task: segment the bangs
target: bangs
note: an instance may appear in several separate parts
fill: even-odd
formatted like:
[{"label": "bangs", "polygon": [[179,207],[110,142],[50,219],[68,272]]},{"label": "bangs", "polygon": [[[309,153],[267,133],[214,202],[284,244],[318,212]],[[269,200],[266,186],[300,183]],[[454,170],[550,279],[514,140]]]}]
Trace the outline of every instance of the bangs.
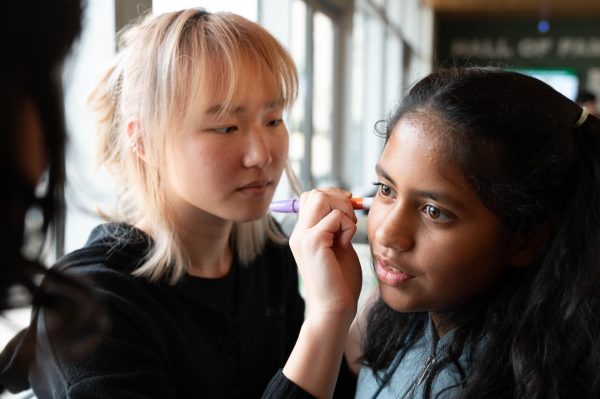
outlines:
[{"label": "bangs", "polygon": [[211,14],[208,21],[197,22],[195,30],[190,27],[181,36],[174,64],[171,95],[173,115],[177,118],[174,122],[185,122],[196,113],[198,104],[220,104],[219,113],[226,113],[236,106],[235,100],[239,88],[250,81],[259,81],[271,89],[273,99],[280,102],[285,109],[289,108],[297,97],[298,80],[295,65],[287,51],[263,28],[256,24],[234,15],[225,13]]}]

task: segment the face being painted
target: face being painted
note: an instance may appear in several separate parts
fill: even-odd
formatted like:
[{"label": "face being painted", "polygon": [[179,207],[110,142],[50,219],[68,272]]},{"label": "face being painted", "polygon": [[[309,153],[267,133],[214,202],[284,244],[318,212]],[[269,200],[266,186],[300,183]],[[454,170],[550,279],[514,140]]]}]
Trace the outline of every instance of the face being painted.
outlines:
[{"label": "face being painted", "polygon": [[454,310],[471,301],[487,288],[494,284],[509,264],[509,239],[501,222],[480,200],[459,169],[444,158],[445,148],[437,132],[446,128],[442,122],[434,118],[419,115],[401,119],[393,129],[377,167],[379,189],[368,217],[368,233],[382,299],[393,309],[400,312],[428,311],[434,313]]}]

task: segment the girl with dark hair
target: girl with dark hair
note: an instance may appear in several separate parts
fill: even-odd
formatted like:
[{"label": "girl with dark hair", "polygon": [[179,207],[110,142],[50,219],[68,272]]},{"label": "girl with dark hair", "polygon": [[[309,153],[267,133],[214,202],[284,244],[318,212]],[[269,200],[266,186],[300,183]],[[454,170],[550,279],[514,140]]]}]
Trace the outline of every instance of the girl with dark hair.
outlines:
[{"label": "girl with dark hair", "polygon": [[[54,238],[60,251],[64,218],[63,188],[65,179],[64,160],[66,133],[63,108],[62,71],[63,62],[81,31],[84,0],[58,0],[50,2],[39,2],[32,7],[28,2],[6,2],[0,15],[0,32],[4,57],[0,65],[0,181],[5,189],[0,197],[0,251],[2,255],[0,286],[0,311],[30,305],[44,305],[55,322],[51,328],[56,335],[72,342],[82,343],[91,332],[97,331],[102,321],[100,304],[88,288],[74,279],[52,270],[46,269],[41,260],[47,233],[54,232]],[[0,390],[20,391],[28,386],[27,376],[24,370],[35,356],[35,330],[26,329],[13,338],[0,355]],[[42,292],[40,288],[41,277],[61,288],[52,293]],[[32,209],[37,209],[38,223],[26,223],[27,214]]]},{"label": "girl with dark hair", "polygon": [[[360,321],[351,330],[361,344],[358,357],[350,346],[345,353],[359,374],[356,398],[600,398],[600,262],[600,120],[541,81],[522,74],[491,68],[456,68],[434,72],[416,84],[388,121],[383,153],[376,167],[378,192],[369,213],[368,235],[379,286],[378,298],[368,307],[365,329]],[[353,223],[346,193],[323,191],[304,194],[298,225],[290,241],[308,290],[309,304],[323,305],[312,333],[319,338],[337,335],[342,340],[355,306],[357,285],[339,276],[357,270],[348,245]],[[288,385],[320,397],[327,395],[336,378],[318,382],[307,361],[293,354],[278,380],[280,388]],[[340,347],[332,344],[319,350],[320,359],[341,356]],[[319,345],[306,338],[304,349]],[[328,285],[318,284],[315,273]]]},{"label": "girl with dark hair", "polygon": [[[35,290],[34,276],[46,269],[37,262],[25,258],[21,250],[25,238],[25,214],[30,207],[38,206],[43,215],[39,235],[44,236],[53,222],[61,223],[63,214],[64,156],[66,133],[64,121],[62,85],[61,79],[63,61],[80,32],[83,5],[81,0],[63,0],[55,2],[44,2],[33,8],[22,2],[8,2],[0,15],[0,36],[4,38],[3,51],[6,56],[0,65],[0,181],[7,189],[0,198],[0,241],[3,257],[0,284],[0,310],[25,304],[9,293],[9,289],[15,285],[25,286],[30,292]],[[36,195],[35,189],[46,172],[44,193]]]}]

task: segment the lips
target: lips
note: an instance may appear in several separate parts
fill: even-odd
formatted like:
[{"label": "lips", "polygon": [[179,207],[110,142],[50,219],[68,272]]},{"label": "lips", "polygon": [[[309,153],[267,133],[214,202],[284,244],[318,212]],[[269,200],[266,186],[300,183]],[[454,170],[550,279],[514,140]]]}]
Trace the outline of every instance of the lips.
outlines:
[{"label": "lips", "polygon": [[375,273],[378,279],[383,283],[392,286],[398,286],[407,282],[414,278],[414,275],[410,274],[404,270],[402,270],[394,264],[390,262],[385,260],[377,259],[375,263]]},{"label": "lips", "polygon": [[263,195],[272,184],[272,181],[268,180],[259,180],[247,184],[240,187],[236,190],[244,193],[256,195]]}]

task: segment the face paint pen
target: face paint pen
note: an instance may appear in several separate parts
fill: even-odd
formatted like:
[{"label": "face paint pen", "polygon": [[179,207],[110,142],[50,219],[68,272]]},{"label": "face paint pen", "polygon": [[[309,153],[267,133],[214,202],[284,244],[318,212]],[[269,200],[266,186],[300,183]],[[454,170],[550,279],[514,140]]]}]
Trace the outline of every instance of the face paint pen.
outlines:
[{"label": "face paint pen", "polygon": [[[289,199],[285,200],[275,201],[271,203],[269,208],[272,212],[283,213],[298,213],[300,205],[300,201],[297,199]],[[373,198],[369,197],[363,198],[351,198],[350,200],[355,210],[369,210],[372,203]]]}]

